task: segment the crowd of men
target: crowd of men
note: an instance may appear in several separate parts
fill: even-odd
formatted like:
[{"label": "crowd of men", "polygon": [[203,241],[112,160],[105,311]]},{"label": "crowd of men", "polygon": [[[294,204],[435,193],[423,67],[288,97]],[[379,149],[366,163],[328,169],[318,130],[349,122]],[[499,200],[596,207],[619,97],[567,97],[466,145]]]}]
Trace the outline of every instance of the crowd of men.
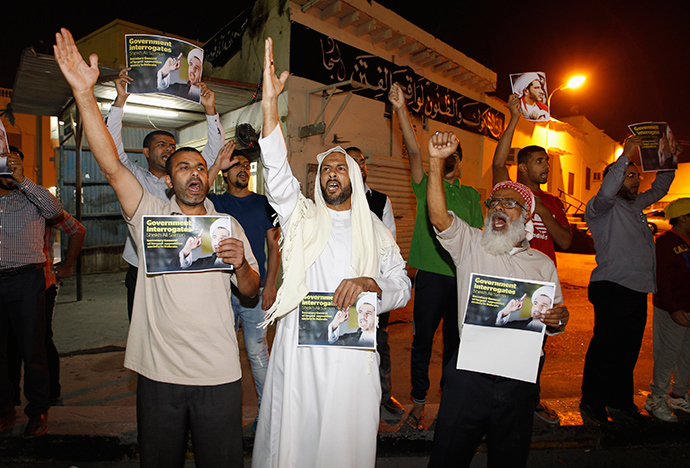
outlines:
[{"label": "crowd of men", "polygon": [[[374,467],[381,408],[401,418],[406,408],[392,395],[388,324],[390,311],[406,305],[413,288],[397,242],[391,199],[366,185],[368,167],[361,149],[336,147],[317,155],[317,182],[312,198],[305,197],[288,161],[288,148],[279,122],[278,101],[289,72],[276,73],[271,38],[265,42],[262,101],[263,123],[259,145],[267,195],[250,191],[250,155],[226,143],[212,90],[202,83],[198,88],[208,127],[208,143],[202,152],[189,147],[177,148],[172,133],[152,131],[142,142],[148,169],[130,162],[120,138],[127,85],[133,81],[124,69],[116,79],[117,97],[104,123],[93,92],[99,73],[95,54],[86,64],[67,29],[56,34],[55,57],[73,92],[94,157],[119,200],[129,233],[124,258],[130,265],[126,279],[130,325],[124,366],[137,373],[137,421],[141,466],[183,466],[190,433],[197,467],[241,466],[242,460],[240,365],[237,332],[241,324],[259,403],[252,463],[253,467]],[[521,113],[521,96],[509,97],[510,122],[498,143],[493,160],[493,184],[483,213],[477,189],[461,183],[458,172],[464,153],[453,132],[435,132],[424,146],[418,143],[401,86],[393,84],[388,97],[399,119],[408,154],[417,212],[408,264],[415,268],[410,410],[404,423],[411,431],[425,430],[424,416],[434,333],[443,321],[443,387],[429,466],[469,466],[483,437],[487,440],[489,466],[526,466],[534,418],[558,425],[558,415],[540,400],[539,376],[546,357],[542,350],[535,382],[457,367],[472,273],[543,282],[530,302],[545,337],[563,333],[569,319],[558,278],[555,251],[569,248],[573,237],[560,199],[540,189],[549,176],[549,157],[544,147],[527,146],[518,153],[518,181],[511,181],[506,161]],[[654,292],[654,373],[645,409],[660,421],[678,421],[674,411],[689,411],[690,344],[687,285],[690,279],[690,199],[678,199],[665,208],[673,229],[655,241],[641,211],[664,197],[675,172],[659,172],[650,190],[639,194],[640,173],[630,159],[642,139],[630,136],[618,160],[606,168],[600,190],[588,203],[585,215],[598,253],[588,292],[595,312],[594,333],[586,355],[580,409],[585,420],[604,425],[645,420],[634,403],[632,377],[646,322],[648,292]],[[50,327],[58,278],[69,276],[84,237],[84,230],[49,192],[24,177],[21,150],[14,148],[6,156],[10,176],[0,176],[0,364],[0,431],[13,427],[19,395],[19,369],[23,360],[28,438],[48,432],[48,407],[60,404],[59,365]],[[213,260],[233,268],[195,273],[192,268],[173,274],[144,274],[143,220],[146,215],[223,216],[226,235],[214,242]],[[337,312],[328,326],[328,341],[339,346],[299,347],[299,304],[310,291],[331,291]],[[64,263],[53,267],[51,250],[56,229],[70,236]],[[340,334],[338,329],[355,303],[359,326],[356,333]],[[209,194],[209,185],[220,171],[228,189],[223,195]],[[272,323],[276,328],[270,359],[265,328]],[[377,352],[355,348],[375,340]],[[377,299],[357,300],[366,291]],[[508,312],[491,322],[508,322]],[[526,295],[512,301],[521,308]],[[279,264],[282,268],[282,285],[278,287]]]}]

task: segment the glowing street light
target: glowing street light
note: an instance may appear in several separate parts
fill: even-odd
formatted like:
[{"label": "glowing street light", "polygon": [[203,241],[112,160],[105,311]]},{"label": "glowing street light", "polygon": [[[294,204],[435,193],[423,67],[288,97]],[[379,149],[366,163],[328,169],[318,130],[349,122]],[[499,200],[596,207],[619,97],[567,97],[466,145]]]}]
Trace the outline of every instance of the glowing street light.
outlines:
[{"label": "glowing street light", "polygon": [[547,104],[550,113],[551,108],[550,104],[552,96],[558,91],[570,88],[576,88],[580,86],[586,80],[586,76],[579,75],[573,77],[565,84],[557,88],[550,93],[548,99]]}]

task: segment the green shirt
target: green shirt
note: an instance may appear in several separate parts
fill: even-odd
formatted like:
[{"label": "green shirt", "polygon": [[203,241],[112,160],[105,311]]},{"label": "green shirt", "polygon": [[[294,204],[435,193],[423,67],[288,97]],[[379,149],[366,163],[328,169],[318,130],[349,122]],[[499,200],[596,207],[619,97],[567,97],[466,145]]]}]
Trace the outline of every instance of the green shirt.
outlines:
[{"label": "green shirt", "polygon": [[[443,275],[456,277],[456,270],[450,255],[439,243],[428,215],[427,204],[427,174],[425,173],[419,185],[412,180],[412,186],[417,202],[417,207],[414,231],[409,253],[408,264],[418,269]],[[443,182],[447,206],[448,210],[452,211],[461,219],[465,221],[472,227],[482,228],[484,224],[479,192],[472,187],[460,184],[457,177],[452,184],[444,180]]]}]

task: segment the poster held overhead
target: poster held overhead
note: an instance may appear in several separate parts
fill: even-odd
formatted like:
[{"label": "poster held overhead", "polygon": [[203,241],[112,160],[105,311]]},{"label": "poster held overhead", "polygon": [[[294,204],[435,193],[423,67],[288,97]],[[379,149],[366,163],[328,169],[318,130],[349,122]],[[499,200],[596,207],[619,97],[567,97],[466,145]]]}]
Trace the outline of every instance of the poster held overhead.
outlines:
[{"label": "poster held overhead", "polygon": [[524,118],[531,121],[550,121],[550,110],[548,106],[548,94],[545,74],[542,72],[526,72],[528,73],[510,74],[511,85],[513,93],[520,96],[520,109]]},{"label": "poster held overhead", "polygon": [[681,144],[675,139],[669,125],[665,122],[645,122],[628,125],[629,129],[634,135],[643,137],[643,141],[638,148],[643,172],[675,170],[678,168],[678,155],[682,152],[683,148]]},{"label": "poster held overhead", "polygon": [[135,94],[154,93],[160,93],[175,96],[195,102],[200,103],[200,86],[203,68],[204,50],[188,42],[164,36],[146,35],[126,35],[126,47],[127,67],[132,68],[128,73],[133,82],[127,85],[127,92]]}]

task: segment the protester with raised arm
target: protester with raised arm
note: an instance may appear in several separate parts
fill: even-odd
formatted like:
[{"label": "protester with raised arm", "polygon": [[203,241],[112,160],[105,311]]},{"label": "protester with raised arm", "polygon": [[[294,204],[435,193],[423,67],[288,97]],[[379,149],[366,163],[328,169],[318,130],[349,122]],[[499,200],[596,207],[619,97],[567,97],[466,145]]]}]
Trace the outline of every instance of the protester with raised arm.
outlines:
[{"label": "protester with raised arm", "polygon": [[[234,267],[234,272],[220,271],[150,275],[139,275],[125,358],[125,367],[138,373],[137,396],[137,422],[141,467],[183,466],[187,448],[187,437],[190,430],[194,443],[196,467],[241,466],[242,458],[240,363],[231,303],[231,282],[246,296],[256,295],[259,287],[258,268],[241,225],[231,217],[233,237],[221,241],[216,256]],[[55,57],[72,90],[94,157],[117,196],[130,232],[137,245],[140,268],[145,268],[142,241],[143,215],[219,215],[207,198],[208,178],[205,161],[199,152],[190,148],[179,149],[167,157],[165,183],[175,193],[168,202],[150,194],[118,157],[117,149],[101,117],[93,92],[98,76],[98,57],[92,53],[89,64],[85,63],[69,31],[63,29],[56,36]]]}]

